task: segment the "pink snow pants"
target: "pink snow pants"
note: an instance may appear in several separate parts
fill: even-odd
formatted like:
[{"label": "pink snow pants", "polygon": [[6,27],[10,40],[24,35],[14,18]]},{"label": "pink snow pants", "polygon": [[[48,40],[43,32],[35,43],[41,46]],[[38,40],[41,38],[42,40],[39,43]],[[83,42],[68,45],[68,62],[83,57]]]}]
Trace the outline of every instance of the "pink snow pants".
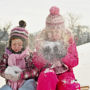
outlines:
[{"label": "pink snow pants", "polygon": [[[37,90],[80,90],[80,84],[79,83],[75,83],[71,84],[72,83],[65,83],[60,81],[62,80],[58,80],[57,76],[53,70],[51,69],[47,69],[43,71],[42,71],[39,76],[37,86]],[[68,82],[71,80],[67,80]]]}]

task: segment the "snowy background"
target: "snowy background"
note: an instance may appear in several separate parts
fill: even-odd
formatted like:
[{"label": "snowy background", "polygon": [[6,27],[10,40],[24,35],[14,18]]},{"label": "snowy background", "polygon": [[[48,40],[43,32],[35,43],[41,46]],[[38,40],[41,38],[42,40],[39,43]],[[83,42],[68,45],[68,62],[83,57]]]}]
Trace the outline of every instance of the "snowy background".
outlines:
[{"label": "snowy background", "polygon": [[60,14],[64,16],[65,18],[67,15],[67,13],[71,13],[75,15],[75,16],[79,16],[80,18],[80,23],[78,24],[90,26],[90,19],[89,21],[90,15],[90,0],[0,0],[0,26],[2,26],[8,23],[9,22],[13,23],[11,28],[18,25],[18,21],[21,19],[24,19],[27,23],[27,29],[30,30],[30,33],[38,32],[38,31],[43,29],[45,25],[45,21],[47,16],[48,16],[50,7],[52,6],[56,6],[60,8]]},{"label": "snowy background", "polygon": [[[90,43],[86,43],[88,44],[81,45],[77,47],[79,58],[79,65],[74,68],[74,71],[76,78],[81,85],[81,86],[85,85],[89,85],[90,87]],[[0,87],[5,84],[5,80],[4,79],[0,77]]]},{"label": "snowy background", "polygon": [[84,44],[77,47],[79,58],[79,65],[78,66],[74,68],[75,75],[77,80],[79,81],[81,85],[89,85],[90,87],[90,43],[86,43],[88,44]]}]

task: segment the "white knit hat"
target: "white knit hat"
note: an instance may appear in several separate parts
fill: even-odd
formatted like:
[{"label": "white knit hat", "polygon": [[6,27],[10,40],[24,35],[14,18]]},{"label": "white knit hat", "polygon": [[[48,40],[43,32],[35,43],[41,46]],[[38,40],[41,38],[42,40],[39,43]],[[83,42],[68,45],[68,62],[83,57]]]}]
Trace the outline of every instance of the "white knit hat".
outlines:
[{"label": "white knit hat", "polygon": [[50,8],[50,13],[46,19],[46,25],[45,29],[49,30],[48,29],[50,30],[55,29],[58,30],[56,29],[63,30],[64,29],[65,31],[64,19],[63,18],[59,13],[59,8],[55,6],[54,6]]}]

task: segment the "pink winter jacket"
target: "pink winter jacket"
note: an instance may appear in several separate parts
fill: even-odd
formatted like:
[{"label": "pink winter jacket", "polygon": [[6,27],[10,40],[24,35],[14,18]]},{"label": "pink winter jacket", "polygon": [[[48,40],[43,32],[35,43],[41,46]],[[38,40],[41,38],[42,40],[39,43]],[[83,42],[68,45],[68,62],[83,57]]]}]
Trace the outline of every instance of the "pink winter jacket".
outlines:
[{"label": "pink winter jacket", "polygon": [[[73,72],[73,66],[74,68],[77,64],[78,66],[78,55],[75,42],[74,41],[72,38],[70,38],[69,43],[70,43],[67,51],[67,55],[63,58],[62,57],[62,62],[66,65],[67,65],[69,70],[63,73],[58,75],[58,79],[59,77],[62,81],[62,79],[70,77],[70,78],[75,79]],[[37,68],[41,69],[49,67],[51,67],[47,65],[48,61],[47,63],[47,59],[46,61],[42,56],[43,55],[38,55],[37,51],[36,53],[35,51],[33,54],[33,59],[34,63]],[[50,65],[50,64],[49,63],[49,65]]]},{"label": "pink winter jacket", "polygon": [[42,55],[39,54],[39,56],[37,52],[35,52],[34,51],[32,60],[36,67],[40,70],[46,68],[48,63],[47,60],[44,59]]},{"label": "pink winter jacket", "polygon": [[67,79],[75,80],[75,77],[73,71],[73,67],[77,66],[78,64],[78,55],[75,42],[72,40],[72,37],[69,41],[70,45],[68,48],[67,54],[63,59],[62,57],[62,62],[68,66],[69,70],[66,72],[60,75],[58,75],[59,80],[62,80],[66,78]]},{"label": "pink winter jacket", "polygon": [[63,63],[67,65],[69,70],[68,71],[61,74],[57,75],[59,82],[57,84],[57,89],[55,90],[80,90],[80,84],[77,82],[76,81],[73,71],[73,67],[77,66],[78,64],[78,55],[75,42],[71,39],[70,41],[70,45],[68,49],[67,54],[64,58],[62,58]]},{"label": "pink winter jacket", "polygon": [[[38,81],[37,90],[51,90],[49,89],[54,90],[80,90],[80,84],[76,82],[75,77],[73,72],[73,68],[78,65],[78,55],[76,47],[76,45],[73,39],[71,38],[69,41],[69,45],[66,56],[65,57],[61,59],[64,64],[68,67],[68,70],[67,71],[62,73],[56,74],[56,72],[54,73],[49,72],[45,73],[45,70],[48,70],[44,68],[49,68],[50,66],[46,63],[48,63],[47,60],[46,60],[41,56],[43,55],[38,55],[38,53],[34,52],[33,58],[33,62],[34,60],[36,67],[37,65],[37,68],[41,69],[41,72],[39,76]],[[53,68],[54,70],[56,69],[54,68]]]},{"label": "pink winter jacket", "polygon": [[3,78],[4,76],[4,72],[8,65],[9,66],[17,66],[23,70],[20,76],[20,80],[19,80],[15,82],[11,81],[12,80],[7,80],[9,85],[14,89],[12,90],[18,90],[19,87],[21,87],[26,79],[35,78],[37,77],[38,70],[34,64],[31,57],[29,50],[29,48],[26,48],[22,53],[18,54],[14,54],[7,49],[6,50],[6,54],[3,54],[2,59],[0,61],[0,74]]}]

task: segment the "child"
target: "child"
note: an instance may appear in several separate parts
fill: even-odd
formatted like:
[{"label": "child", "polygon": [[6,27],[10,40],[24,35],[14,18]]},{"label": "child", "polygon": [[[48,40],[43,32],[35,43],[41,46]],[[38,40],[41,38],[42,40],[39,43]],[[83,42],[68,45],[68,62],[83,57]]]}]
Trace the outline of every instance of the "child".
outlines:
[{"label": "child", "polygon": [[3,86],[0,90],[36,90],[36,84],[34,79],[32,78],[35,78],[37,75],[38,70],[33,63],[32,60],[30,53],[28,42],[28,33],[25,28],[26,24],[22,19],[19,23],[19,26],[11,30],[10,36],[9,45],[6,49],[6,51],[2,58],[2,60],[0,60],[0,75],[3,77],[7,80],[6,85]]},{"label": "child", "polygon": [[36,67],[41,68],[41,72],[38,79],[37,90],[80,90],[80,84],[76,82],[76,80],[73,72],[73,68],[78,65],[78,54],[76,49],[76,45],[74,41],[74,38],[69,30],[66,29],[64,25],[64,21],[63,17],[59,14],[59,8],[57,7],[52,7],[50,10],[50,14],[48,16],[46,20],[46,26],[44,30],[37,36],[36,41],[36,52],[34,52],[33,60],[37,59],[38,62],[42,62]]}]

